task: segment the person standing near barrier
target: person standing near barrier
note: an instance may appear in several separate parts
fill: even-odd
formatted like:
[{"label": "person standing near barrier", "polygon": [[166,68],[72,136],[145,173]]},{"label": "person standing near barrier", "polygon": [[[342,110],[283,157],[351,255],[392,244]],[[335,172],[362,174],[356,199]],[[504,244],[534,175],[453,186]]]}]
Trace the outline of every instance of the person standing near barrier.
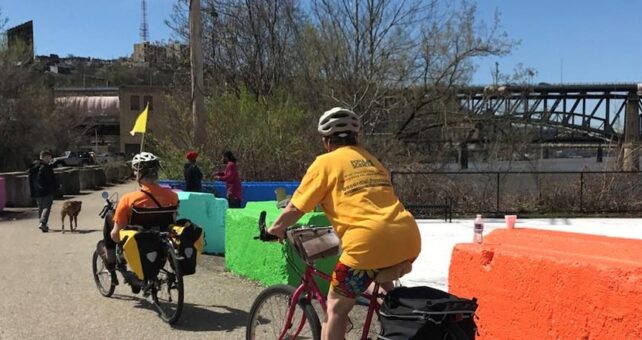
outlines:
[{"label": "person standing near barrier", "polygon": [[40,153],[40,159],[33,162],[29,170],[29,180],[31,196],[35,198],[38,208],[39,225],[38,227],[43,232],[49,232],[48,221],[54,195],[58,188],[58,186],[53,169],[53,165],[51,165],[52,157],[51,151],[47,150],[42,150]]},{"label": "person standing near barrier", "polygon": [[198,155],[197,151],[189,151],[185,154],[188,161],[184,167],[184,175],[186,186],[186,191],[191,192],[202,192],[202,183],[203,175],[201,171],[196,162]]},{"label": "person standing near barrier", "polygon": [[217,180],[225,182],[226,186],[226,194],[229,208],[241,208],[242,195],[241,182],[240,177],[236,163],[236,159],[231,151],[225,151],[222,155],[222,161],[225,165],[225,171],[216,173],[215,178]]}]

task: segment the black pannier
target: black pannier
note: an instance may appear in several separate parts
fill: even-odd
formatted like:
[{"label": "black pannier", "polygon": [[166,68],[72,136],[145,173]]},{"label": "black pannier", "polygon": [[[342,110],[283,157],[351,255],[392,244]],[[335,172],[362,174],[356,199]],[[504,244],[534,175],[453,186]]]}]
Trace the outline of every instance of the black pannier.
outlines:
[{"label": "black pannier", "polygon": [[477,306],[476,299],[463,299],[443,291],[428,287],[399,287],[388,292],[381,307],[379,316],[382,329],[378,339],[385,340],[412,340],[441,339],[464,340],[475,339],[476,331],[476,325],[474,319]]}]

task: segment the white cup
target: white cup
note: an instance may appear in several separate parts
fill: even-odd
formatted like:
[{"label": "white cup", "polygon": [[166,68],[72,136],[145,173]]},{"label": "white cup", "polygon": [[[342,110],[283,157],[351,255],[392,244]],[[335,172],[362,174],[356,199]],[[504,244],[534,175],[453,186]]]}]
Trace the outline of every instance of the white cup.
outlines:
[{"label": "white cup", "polygon": [[505,219],[507,228],[510,229],[514,229],[517,217],[516,215],[505,215]]}]

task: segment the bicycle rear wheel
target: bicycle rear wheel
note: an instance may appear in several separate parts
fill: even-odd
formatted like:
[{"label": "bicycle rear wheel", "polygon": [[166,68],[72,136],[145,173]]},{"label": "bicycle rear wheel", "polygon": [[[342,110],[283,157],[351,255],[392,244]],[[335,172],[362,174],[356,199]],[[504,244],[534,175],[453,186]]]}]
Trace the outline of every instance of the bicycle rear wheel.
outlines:
[{"label": "bicycle rear wheel", "polygon": [[162,319],[169,324],[175,324],[179,319],[182,312],[184,300],[184,294],[183,277],[181,272],[177,256],[172,249],[167,249],[167,259],[164,266],[160,271],[158,275],[157,280],[152,287],[152,297]]},{"label": "bicycle rear wheel", "polygon": [[92,268],[94,280],[99,291],[102,296],[109,297],[114,293],[115,288],[116,276],[115,271],[109,271],[106,266],[101,256],[99,256],[98,252],[94,250],[92,261]]},{"label": "bicycle rear wheel", "polygon": [[290,300],[295,290],[293,287],[286,285],[275,285],[265,289],[257,296],[251,308],[246,329],[246,340],[272,340],[279,339],[279,335],[285,330],[287,330],[283,339],[307,339],[320,340],[321,326],[316,312],[311,304],[305,300],[299,300],[291,324],[287,325],[285,324],[289,307]]}]

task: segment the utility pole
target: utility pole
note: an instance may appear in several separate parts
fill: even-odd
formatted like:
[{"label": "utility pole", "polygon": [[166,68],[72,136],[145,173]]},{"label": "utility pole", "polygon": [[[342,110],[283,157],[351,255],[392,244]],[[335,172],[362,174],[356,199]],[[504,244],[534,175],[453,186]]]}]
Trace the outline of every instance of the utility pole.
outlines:
[{"label": "utility pole", "polygon": [[194,136],[194,147],[198,148],[202,147],[205,143],[204,96],[203,73],[202,27],[201,10],[201,4],[200,0],[190,0],[189,17],[190,41],[191,80],[192,90],[192,108]]}]

